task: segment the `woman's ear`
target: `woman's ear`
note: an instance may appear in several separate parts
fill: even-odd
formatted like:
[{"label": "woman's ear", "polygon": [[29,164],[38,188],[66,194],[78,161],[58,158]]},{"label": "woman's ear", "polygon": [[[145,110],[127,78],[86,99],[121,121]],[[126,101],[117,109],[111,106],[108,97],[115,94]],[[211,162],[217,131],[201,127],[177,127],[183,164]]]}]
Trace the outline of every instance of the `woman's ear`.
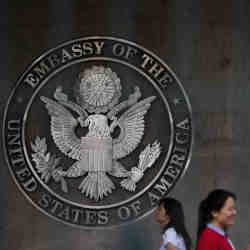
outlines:
[{"label": "woman's ear", "polygon": [[217,211],[213,211],[212,210],[211,215],[213,219],[215,218],[216,219],[218,215],[218,212]]}]

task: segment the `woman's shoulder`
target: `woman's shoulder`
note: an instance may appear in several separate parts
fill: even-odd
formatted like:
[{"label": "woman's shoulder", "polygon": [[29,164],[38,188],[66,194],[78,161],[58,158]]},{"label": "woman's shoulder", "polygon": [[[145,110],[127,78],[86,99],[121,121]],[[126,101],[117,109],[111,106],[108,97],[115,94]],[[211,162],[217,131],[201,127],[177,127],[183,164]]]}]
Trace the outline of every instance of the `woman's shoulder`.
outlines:
[{"label": "woman's shoulder", "polygon": [[201,234],[200,239],[201,240],[207,240],[211,241],[216,240],[216,239],[218,236],[218,234],[213,230],[207,227],[206,227]]},{"label": "woman's shoulder", "polygon": [[213,249],[217,247],[218,243],[220,243],[220,235],[214,231],[207,227],[206,227],[201,234],[201,235],[198,241],[198,245],[197,249],[200,250],[202,250]]},{"label": "woman's shoulder", "polygon": [[168,239],[177,240],[181,238],[177,233],[175,229],[172,227],[168,228],[165,232],[164,231],[163,238]]},{"label": "woman's shoulder", "polygon": [[177,235],[176,230],[172,227],[171,227],[167,229],[166,230],[164,233],[165,236],[170,235],[178,236]]},{"label": "woman's shoulder", "polygon": [[179,249],[186,249],[185,247],[185,243],[183,237],[177,233],[175,229],[172,227],[170,228],[168,228],[165,232],[163,236],[163,241],[165,246],[168,244],[166,243],[171,243],[171,244]]},{"label": "woman's shoulder", "polygon": [[211,237],[209,236],[213,237],[216,237],[221,236],[219,233],[212,229],[208,227],[206,227],[203,231],[201,235],[201,237]]}]

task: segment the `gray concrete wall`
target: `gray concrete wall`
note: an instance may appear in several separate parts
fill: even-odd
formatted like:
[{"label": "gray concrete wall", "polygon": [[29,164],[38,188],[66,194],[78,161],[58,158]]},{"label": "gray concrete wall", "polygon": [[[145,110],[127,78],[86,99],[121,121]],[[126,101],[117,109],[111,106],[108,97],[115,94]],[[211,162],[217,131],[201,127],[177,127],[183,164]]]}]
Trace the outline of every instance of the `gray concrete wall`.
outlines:
[{"label": "gray concrete wall", "polygon": [[[231,237],[237,249],[244,249],[250,240],[249,227],[250,215],[249,211],[250,149],[250,89],[249,85],[250,45],[250,2],[246,0],[232,1],[223,0],[219,1],[194,0],[188,1],[175,0],[133,1],[89,1],[17,1],[11,0],[1,2],[0,19],[1,44],[0,65],[0,80],[1,86],[0,97],[0,110],[2,118],[7,98],[18,77],[33,60],[45,51],[65,41],[80,37],[95,35],[105,35],[123,38],[140,44],[159,55],[173,70],[181,81],[190,99],[193,112],[193,121],[195,128],[195,143],[192,157],[187,173],[170,194],[183,202],[186,215],[187,226],[194,242],[197,223],[197,209],[199,202],[212,189],[221,187],[230,189],[237,194],[238,216],[236,224],[231,231]],[[33,207],[20,192],[9,174],[7,165],[1,152],[0,185],[0,209],[1,221],[0,246],[1,250],[69,250],[91,249],[98,250],[132,250],[137,249],[150,250],[159,248],[161,239],[160,230],[152,215],[137,223],[112,230],[90,231],[69,227],[44,215]]]}]

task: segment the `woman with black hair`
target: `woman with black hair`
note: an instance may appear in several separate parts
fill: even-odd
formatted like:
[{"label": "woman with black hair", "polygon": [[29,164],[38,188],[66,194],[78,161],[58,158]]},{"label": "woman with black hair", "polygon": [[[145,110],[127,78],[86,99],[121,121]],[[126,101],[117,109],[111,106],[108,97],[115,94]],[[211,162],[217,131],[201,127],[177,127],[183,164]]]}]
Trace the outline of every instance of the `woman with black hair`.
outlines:
[{"label": "woman with black hair", "polygon": [[172,198],[163,198],[159,203],[155,216],[155,220],[159,223],[163,230],[163,241],[160,250],[191,250],[191,240],[187,231],[185,227],[183,208],[180,202]]},{"label": "woman with black hair", "polygon": [[207,198],[201,201],[199,208],[199,215],[197,239],[197,250],[233,250],[235,249],[232,243],[227,234],[230,227],[234,224],[234,220],[237,213],[236,208],[236,195],[229,191],[221,189],[216,189],[208,194]]}]

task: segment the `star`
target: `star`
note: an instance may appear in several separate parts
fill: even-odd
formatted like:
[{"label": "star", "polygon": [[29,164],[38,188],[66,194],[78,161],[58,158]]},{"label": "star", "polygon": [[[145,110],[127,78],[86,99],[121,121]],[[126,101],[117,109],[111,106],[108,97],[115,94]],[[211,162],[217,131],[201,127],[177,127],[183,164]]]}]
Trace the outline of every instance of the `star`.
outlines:
[{"label": "star", "polygon": [[173,102],[175,105],[179,104],[181,100],[179,98],[175,98],[174,97]]}]

